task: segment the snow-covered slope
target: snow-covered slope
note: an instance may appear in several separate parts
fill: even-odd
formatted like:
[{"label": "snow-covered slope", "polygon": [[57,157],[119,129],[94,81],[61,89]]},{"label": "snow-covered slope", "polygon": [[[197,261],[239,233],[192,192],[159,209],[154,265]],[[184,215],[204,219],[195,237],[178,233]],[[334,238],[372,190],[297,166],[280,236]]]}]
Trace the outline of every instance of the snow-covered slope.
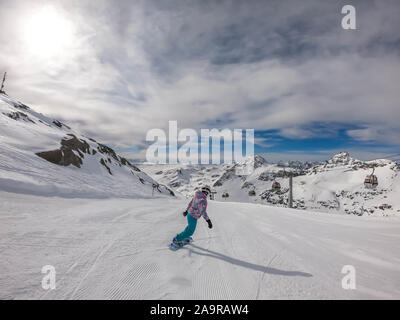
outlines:
[{"label": "snow-covered slope", "polygon": [[[269,204],[280,206],[288,206],[289,175],[293,174],[294,208],[344,213],[360,215],[375,215],[382,216],[400,214],[400,168],[395,162],[383,159],[365,162],[350,157],[349,153],[343,152],[336,155],[330,160],[320,163],[306,163],[294,162],[273,164],[258,156],[253,160],[248,160],[243,164],[219,165],[149,165],[143,164],[138,166],[154,178],[185,195],[189,195],[197,188],[207,183],[217,192],[215,198],[219,200],[226,200],[240,202],[251,202]],[[376,188],[371,189],[364,187],[364,178],[372,172],[373,167],[379,183]],[[249,175],[236,175],[237,169],[243,169],[247,167],[254,167],[253,173]],[[282,188],[278,190],[272,189],[272,185],[276,180]],[[229,196],[223,198],[224,194]]]},{"label": "snow-covered slope", "polygon": [[11,99],[6,95],[0,93],[0,190],[31,194],[70,197],[93,197],[97,198],[108,197],[152,197],[152,195],[173,195],[171,190],[157,182],[128,161],[118,155],[110,148],[78,133],[66,125],[36,112],[27,106]]},{"label": "snow-covered slope", "polygon": [[[389,160],[381,159],[365,162],[360,161],[352,158],[346,152],[335,156],[330,160],[311,169],[307,175],[294,178],[294,193],[297,197],[296,205],[305,208],[314,208],[318,209],[325,208],[332,210],[360,215],[391,215],[400,213],[400,167],[394,162]],[[375,168],[374,173],[378,178],[379,185],[373,189],[365,187],[363,183],[366,176],[372,173],[372,168]]]},{"label": "snow-covered slope", "polygon": [[[296,299],[400,299],[400,221],[398,217],[381,218],[346,215],[333,215],[254,204],[210,201],[208,211],[214,226],[210,231],[204,221],[199,221],[192,245],[175,252],[169,250],[168,245],[174,235],[185,227],[186,221],[181,213],[188,202],[168,197],[150,201],[146,199],[77,199],[53,198],[0,192],[0,299]],[[44,275],[41,271],[45,265],[54,266],[56,273],[56,290],[44,290],[41,285]],[[342,273],[344,265],[354,266],[356,290],[342,289],[342,280],[348,272]]]}]

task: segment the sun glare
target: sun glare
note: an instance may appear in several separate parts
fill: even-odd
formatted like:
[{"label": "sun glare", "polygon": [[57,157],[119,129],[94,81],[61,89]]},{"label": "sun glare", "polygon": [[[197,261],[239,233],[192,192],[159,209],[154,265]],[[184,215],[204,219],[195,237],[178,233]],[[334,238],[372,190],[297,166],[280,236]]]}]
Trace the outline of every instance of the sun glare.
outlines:
[{"label": "sun glare", "polygon": [[71,44],[73,40],[73,36],[72,23],[63,17],[63,15],[53,7],[45,7],[34,14],[26,21],[25,28],[25,38],[29,52],[40,57],[48,58],[59,54]]}]

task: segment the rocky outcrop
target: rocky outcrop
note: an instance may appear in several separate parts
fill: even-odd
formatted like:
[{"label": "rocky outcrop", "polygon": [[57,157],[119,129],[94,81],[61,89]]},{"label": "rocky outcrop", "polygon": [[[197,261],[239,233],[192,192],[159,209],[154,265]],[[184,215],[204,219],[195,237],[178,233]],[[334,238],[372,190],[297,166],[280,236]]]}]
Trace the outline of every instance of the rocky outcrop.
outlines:
[{"label": "rocky outcrop", "polygon": [[3,113],[5,115],[14,120],[21,120],[29,122],[36,123],[31,119],[30,119],[28,115],[22,112],[18,111],[17,112]]},{"label": "rocky outcrop", "polygon": [[61,148],[59,149],[36,153],[38,156],[54,164],[66,166],[73,165],[79,168],[81,167],[82,163],[82,159],[73,152],[72,150],[68,149]]},{"label": "rocky outcrop", "polygon": [[81,168],[85,154],[94,155],[98,152],[105,156],[100,159],[100,163],[107,171],[112,176],[112,170],[110,165],[113,159],[116,164],[120,166],[127,166],[131,169],[137,172],[141,172],[141,170],[124,158],[117,155],[113,149],[103,144],[98,143],[92,139],[88,139],[97,144],[97,150],[91,148],[88,142],[83,139],[79,139],[73,134],[67,134],[67,137],[61,140],[61,147],[58,149],[35,153],[40,157],[50,162],[58,165],[67,166],[72,165],[78,168]]},{"label": "rocky outcrop", "polygon": [[[227,181],[234,177],[238,177],[236,174],[235,167],[232,167],[228,169],[220,176],[220,178],[216,180],[213,184],[213,187],[217,187],[221,186]],[[240,177],[243,179],[244,181],[244,177]]]},{"label": "rocky outcrop", "polygon": [[88,143],[84,140],[79,140],[76,136],[72,134],[67,135],[72,137],[69,139],[66,138],[61,141],[61,148],[54,150],[35,153],[40,157],[54,164],[66,166],[73,165],[76,167],[80,168],[82,164],[82,160],[84,157],[84,153],[89,153],[90,147]]},{"label": "rocky outcrop", "polygon": [[57,120],[54,120],[53,123],[54,124],[58,127],[61,128],[66,127],[64,128],[71,129],[70,127],[61,122]]}]

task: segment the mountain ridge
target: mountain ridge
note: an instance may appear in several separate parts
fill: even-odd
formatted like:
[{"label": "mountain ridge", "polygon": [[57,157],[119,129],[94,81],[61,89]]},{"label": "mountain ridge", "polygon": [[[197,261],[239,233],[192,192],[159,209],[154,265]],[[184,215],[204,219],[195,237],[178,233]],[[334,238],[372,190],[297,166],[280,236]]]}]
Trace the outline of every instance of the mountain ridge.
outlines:
[{"label": "mountain ridge", "polygon": [[174,196],[173,190],[157,182],[125,158],[120,156],[111,148],[93,139],[81,134],[59,120],[53,119],[36,112],[28,106],[12,99],[4,94],[0,94],[0,189],[7,191],[54,196],[75,197],[151,197],[155,194]]},{"label": "mountain ridge", "polygon": [[[400,193],[399,184],[400,180],[399,176],[400,166],[394,161],[383,159],[378,159],[370,161],[362,161],[354,158],[347,152],[343,151],[335,155],[330,159],[317,163],[293,161],[274,163],[269,162],[259,155],[255,156],[255,160],[246,159],[243,163],[216,165],[138,165],[141,169],[178,192],[189,197],[193,191],[205,184],[211,185],[216,193],[215,198],[222,201],[252,202],[278,206],[288,206],[289,176],[293,175],[294,208],[344,213],[358,215],[374,215],[383,216],[400,214],[400,202],[397,198]],[[364,185],[364,180],[367,175],[371,174],[374,169],[379,181],[377,188],[368,189]],[[251,175],[238,175],[236,170],[245,171],[248,166],[255,167]],[[275,182],[279,183],[280,189],[272,188]]]}]

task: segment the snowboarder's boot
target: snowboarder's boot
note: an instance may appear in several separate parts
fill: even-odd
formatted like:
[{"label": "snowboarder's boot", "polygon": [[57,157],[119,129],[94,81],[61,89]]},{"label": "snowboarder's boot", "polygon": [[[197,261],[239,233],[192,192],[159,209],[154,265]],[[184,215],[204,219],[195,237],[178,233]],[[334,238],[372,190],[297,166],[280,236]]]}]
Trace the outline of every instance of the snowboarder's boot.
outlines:
[{"label": "snowboarder's boot", "polygon": [[169,246],[170,249],[174,251],[178,250],[184,246],[184,243],[182,242],[177,241],[176,237],[174,237],[170,245]]},{"label": "snowboarder's boot", "polygon": [[180,247],[183,247],[184,243],[182,241],[178,241],[177,238],[178,237],[174,237],[172,241],[173,244]]},{"label": "snowboarder's boot", "polygon": [[189,237],[182,240],[183,244],[185,245],[190,243],[193,242],[193,239],[190,235]]}]

